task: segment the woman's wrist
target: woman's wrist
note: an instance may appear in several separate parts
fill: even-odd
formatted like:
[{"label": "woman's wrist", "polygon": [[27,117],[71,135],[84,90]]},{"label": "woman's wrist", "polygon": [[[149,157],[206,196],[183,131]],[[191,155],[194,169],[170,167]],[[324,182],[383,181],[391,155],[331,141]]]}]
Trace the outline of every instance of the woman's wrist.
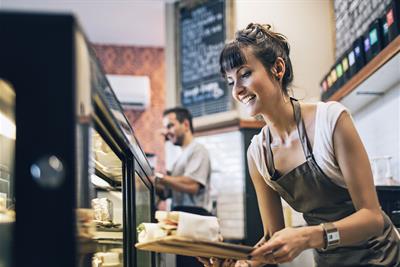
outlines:
[{"label": "woman's wrist", "polygon": [[319,249],[324,247],[325,246],[324,235],[324,231],[322,226],[321,225],[318,225],[314,226],[310,226],[306,228],[308,228],[307,231],[309,231],[308,236],[309,236],[308,243],[308,247],[311,248]]}]

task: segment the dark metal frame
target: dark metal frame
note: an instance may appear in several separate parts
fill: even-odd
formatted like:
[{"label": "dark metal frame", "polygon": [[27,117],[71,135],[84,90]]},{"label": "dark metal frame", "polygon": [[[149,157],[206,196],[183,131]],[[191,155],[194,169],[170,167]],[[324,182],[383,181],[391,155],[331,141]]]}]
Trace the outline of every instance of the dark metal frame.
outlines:
[{"label": "dark metal frame", "polygon": [[[82,199],[88,198],[90,193],[88,189],[77,187],[78,179],[76,153],[78,137],[76,130],[79,123],[76,113],[77,89],[75,83],[76,79],[75,44],[75,32],[81,30],[74,17],[69,14],[52,14],[4,12],[0,13],[0,35],[3,39],[0,43],[0,78],[9,81],[16,91],[16,147],[15,170],[16,220],[14,232],[13,267],[33,266],[64,267],[76,266],[78,257],[78,248],[79,242],[76,238],[76,219],[75,209],[80,205],[77,194],[88,194],[87,196],[78,196]],[[123,162],[124,177],[123,181],[124,239],[124,263],[126,267],[136,266],[134,245],[135,237],[135,195],[134,172],[139,169],[144,175],[142,176],[152,194],[151,203],[152,214],[154,214],[154,190],[148,178],[152,173],[148,162],[134,135],[125,117],[125,122],[118,121],[111,111],[116,109],[123,115],[122,110],[108,84],[103,71],[95,59],[96,64],[92,67],[105,85],[105,88],[92,88],[94,113],[88,124],[94,124],[101,135]],[[34,178],[31,172],[32,165],[53,155],[59,159],[63,166],[60,183],[53,185],[44,183]],[[108,97],[115,98],[113,103],[105,94],[105,90],[110,90]],[[92,51],[89,57],[95,57]],[[155,262],[152,254],[153,267]]]}]

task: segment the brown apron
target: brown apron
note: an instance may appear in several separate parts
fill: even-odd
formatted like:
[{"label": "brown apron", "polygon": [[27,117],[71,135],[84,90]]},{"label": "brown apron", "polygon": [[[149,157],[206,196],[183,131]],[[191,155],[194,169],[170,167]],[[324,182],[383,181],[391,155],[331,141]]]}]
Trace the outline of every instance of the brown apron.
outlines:
[{"label": "brown apron", "polygon": [[[280,175],[275,169],[273,161],[273,155],[270,146],[270,132],[268,128],[265,133],[266,139],[267,149],[264,149],[265,157],[268,170],[271,176],[271,182],[274,186],[282,198],[295,210],[302,213],[304,218],[308,225],[317,225],[324,222],[331,222],[339,220],[355,212],[355,209],[350,196],[348,190],[339,186],[332,182],[330,178],[326,176],[317,164],[312,153],[312,148],[309,142],[301,115],[300,105],[297,100],[291,99],[300,139],[306,159],[304,163],[295,168],[284,175]],[[327,251],[314,250],[316,266],[321,267],[373,266],[400,266],[400,244],[399,237],[392,223],[386,214],[382,211],[384,219],[384,230],[381,235],[371,238],[365,242],[349,246],[343,246]]]}]

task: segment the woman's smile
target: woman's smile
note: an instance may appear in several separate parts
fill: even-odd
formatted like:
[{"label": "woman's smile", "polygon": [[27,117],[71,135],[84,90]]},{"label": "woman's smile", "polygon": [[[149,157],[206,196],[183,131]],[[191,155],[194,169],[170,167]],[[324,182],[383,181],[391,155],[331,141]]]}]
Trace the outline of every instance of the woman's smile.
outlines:
[{"label": "woman's smile", "polygon": [[249,49],[243,48],[243,54],[246,59],[245,64],[233,69],[226,71],[226,78],[232,90],[232,95],[235,99],[246,107],[246,109],[250,116],[254,116],[263,112],[265,112],[266,103],[267,99],[274,99],[276,95],[280,92],[280,88],[275,84],[270,77],[270,75],[260,61],[255,57],[253,52]]},{"label": "woman's smile", "polygon": [[250,105],[250,104],[254,103],[256,96],[257,95],[251,94],[241,97],[239,97],[239,101],[244,104],[246,105]]}]

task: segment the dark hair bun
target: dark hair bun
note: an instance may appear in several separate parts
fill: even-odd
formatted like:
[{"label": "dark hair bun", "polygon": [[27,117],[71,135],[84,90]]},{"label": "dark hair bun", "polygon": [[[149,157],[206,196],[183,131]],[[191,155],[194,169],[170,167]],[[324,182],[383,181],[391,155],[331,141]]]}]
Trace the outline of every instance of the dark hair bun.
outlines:
[{"label": "dark hair bun", "polygon": [[286,94],[287,92],[287,88],[293,80],[293,73],[291,61],[289,57],[290,51],[290,47],[286,37],[281,34],[271,30],[271,25],[267,24],[249,23],[245,29],[239,30],[236,34],[235,41],[239,47],[248,46],[252,48],[257,57],[268,71],[272,68],[276,61],[277,57],[281,57],[285,63],[285,72],[282,81],[282,88]]},{"label": "dark hair bun", "polygon": [[247,47],[251,48],[252,52],[258,60],[260,60],[266,70],[270,75],[278,57],[282,58],[285,64],[285,71],[281,81],[282,91],[288,96],[288,87],[293,80],[293,73],[291,61],[289,57],[290,49],[287,39],[284,35],[271,30],[271,26],[267,24],[249,23],[246,28],[236,32],[235,39],[225,45],[220,55],[220,70],[223,76],[231,69],[241,66],[246,63],[246,58],[243,52],[243,48]]}]

